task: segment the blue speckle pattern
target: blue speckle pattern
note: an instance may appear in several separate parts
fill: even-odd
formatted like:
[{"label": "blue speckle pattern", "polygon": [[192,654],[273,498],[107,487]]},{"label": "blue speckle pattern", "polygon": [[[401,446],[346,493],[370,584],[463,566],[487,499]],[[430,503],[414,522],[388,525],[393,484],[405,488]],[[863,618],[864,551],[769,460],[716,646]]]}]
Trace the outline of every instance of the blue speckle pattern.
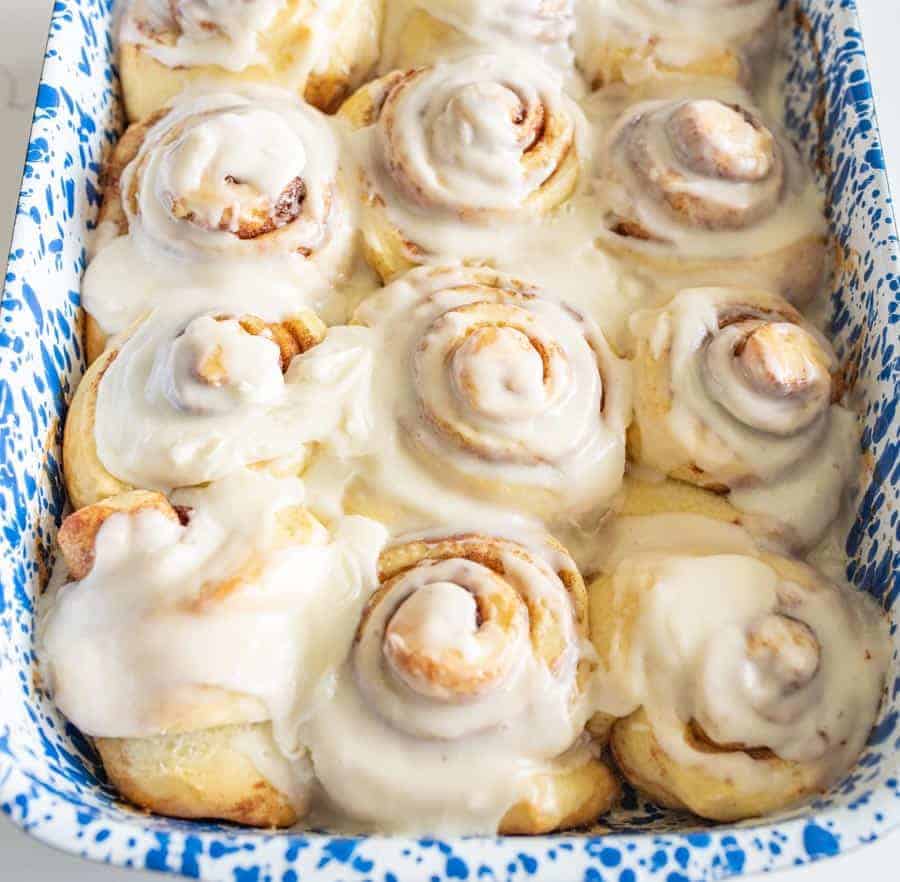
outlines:
[{"label": "blue speckle pattern", "polygon": [[[895,659],[885,708],[858,766],[830,792],[803,809],[774,820],[707,829],[692,820],[646,806],[631,792],[602,833],[533,838],[391,839],[263,832],[149,817],[120,804],[104,779],[88,742],[64,721],[34,685],[34,598],[47,577],[54,534],[65,504],[60,472],[60,438],[67,400],[82,368],[78,329],[79,279],[85,263],[84,243],[99,204],[99,164],[122,128],[109,34],[113,0],[56,0],[43,79],[39,90],[0,315],[0,810],[38,838],[94,860],[200,878],[241,882],[299,882],[303,879],[386,882],[437,880],[579,882],[693,882],[802,864],[844,852],[880,837],[900,820],[900,635],[894,625]],[[784,12],[794,29],[788,103],[788,128],[819,170],[828,192],[840,269],[832,291],[832,330],[843,354],[858,357],[871,474],[859,497],[857,521],[847,540],[849,578],[889,610],[900,610],[900,547],[897,403],[900,396],[900,282],[896,234],[857,17],[852,0],[801,0]]]}]

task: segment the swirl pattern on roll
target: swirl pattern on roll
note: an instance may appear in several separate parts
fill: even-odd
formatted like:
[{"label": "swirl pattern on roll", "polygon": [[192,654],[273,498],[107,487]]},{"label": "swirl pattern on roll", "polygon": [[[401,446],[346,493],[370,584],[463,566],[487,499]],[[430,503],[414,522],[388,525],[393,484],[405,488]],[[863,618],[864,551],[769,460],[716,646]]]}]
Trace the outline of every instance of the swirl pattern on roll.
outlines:
[{"label": "swirl pattern on roll", "polygon": [[[888,652],[878,610],[871,602],[798,561],[734,548],[686,555],[674,550],[675,515],[659,519],[669,551],[653,551],[654,518],[634,519],[633,533],[645,533],[644,550],[627,552],[591,588],[591,615],[600,659],[629,686],[636,710],[613,727],[611,744],[625,776],[665,805],[688,809],[716,820],[733,820],[782,809],[828,785],[845,772],[862,750],[879,706]],[[627,521],[619,527],[622,536],[630,535]],[[693,515],[692,531],[703,520]]]},{"label": "swirl pattern on roll", "polygon": [[136,156],[122,176],[121,193],[130,232],[143,236],[156,247],[185,258],[282,254],[324,260],[329,252],[343,246],[348,220],[339,181],[338,144],[326,120],[317,111],[283,91],[259,87],[240,91],[182,95],[147,133]]},{"label": "swirl pattern on roll", "polygon": [[403,75],[389,91],[383,103],[376,128],[378,146],[383,164],[406,199],[427,208],[459,215],[501,214],[525,211],[574,148],[574,127],[556,95],[531,77],[503,70],[495,56],[482,56],[476,59]]},{"label": "swirl pattern on roll", "polygon": [[162,813],[188,817],[222,817],[264,826],[292,824],[309,806],[311,777],[296,727],[345,656],[359,611],[372,586],[385,532],[380,525],[357,518],[341,519],[328,530],[302,507],[303,489],[301,482],[241,471],[205,488],[175,493],[170,500],[159,494],[140,490],[118,495],[69,515],[59,532],[59,543],[69,576],[40,625],[45,682],[65,716],[95,739],[113,778],[138,802]]},{"label": "swirl pattern on roll", "polygon": [[403,72],[396,71],[364,87],[344,105],[339,114],[360,130],[356,138],[370,210],[363,222],[369,259],[385,279],[404,269],[427,261],[430,254],[478,251],[478,238],[495,223],[504,227],[542,217],[565,201],[575,188],[580,171],[576,131],[579,109],[563,92],[557,75],[538,59],[513,53],[475,56]]},{"label": "swirl pattern on roll", "polygon": [[630,415],[630,392],[627,373],[591,320],[533,286],[489,270],[423,268],[413,271],[367,301],[357,311],[357,321],[374,329],[380,354],[376,362],[376,436],[383,439],[371,472],[376,492],[420,510],[422,504],[437,505],[441,515],[483,509],[486,500],[550,519],[605,510],[618,489],[624,468],[624,431]]},{"label": "swirl pattern on roll", "polygon": [[631,322],[635,337],[635,420],[630,439],[630,451],[637,461],[680,479],[729,493],[736,506],[786,522],[789,543],[805,545],[815,542],[837,513],[844,489],[857,474],[859,437],[856,416],[838,403],[842,392],[838,361],[828,342],[789,304],[777,295],[748,290],[707,288],[681,292],[665,308],[638,313]]},{"label": "swirl pattern on roll", "polygon": [[784,131],[753,108],[749,95],[737,86],[708,78],[681,78],[675,82],[659,82],[637,90],[623,101],[621,89],[597,94],[591,104],[595,124],[604,133],[598,153],[595,186],[602,215],[599,238],[604,247],[626,258],[635,269],[666,287],[751,283],[784,293],[793,303],[805,303],[819,292],[827,263],[826,228],[821,194]]},{"label": "swirl pattern on roll", "polygon": [[[614,797],[616,788],[603,767],[582,750],[558,761],[574,747],[586,719],[584,686],[591,667],[582,642],[587,629],[585,588],[576,567],[561,547],[546,537],[524,535],[512,539],[473,533],[435,533],[400,541],[381,554],[380,585],[363,611],[351,657],[332,703],[311,723],[309,736],[315,769],[329,797],[351,816],[392,829],[426,828],[452,804],[465,829],[494,832],[523,813],[510,811],[527,796],[533,777],[548,777],[554,794],[542,810],[553,816],[544,829],[553,829],[572,813],[583,821]],[[414,780],[400,773],[397,765],[411,761],[423,772]],[[378,763],[366,762],[366,755],[379,757]],[[572,775],[581,783],[570,789]]]},{"label": "swirl pattern on roll", "polygon": [[[290,473],[302,465],[307,444],[319,441],[329,449],[345,452],[366,441],[367,434],[357,415],[366,397],[371,373],[371,353],[359,329],[342,327],[328,331],[314,314],[302,311],[271,322],[251,314],[224,311],[220,293],[212,292],[199,312],[189,306],[154,312],[92,365],[71,406],[64,443],[67,485],[76,507],[131,486],[166,490],[215,480],[245,466],[268,464],[277,471],[279,460]],[[220,309],[209,308],[219,299]]]},{"label": "swirl pattern on roll", "polygon": [[569,45],[575,26],[574,3],[570,0],[504,0],[498,3],[484,3],[472,0],[395,0],[389,6],[385,31],[384,50],[381,64],[382,70],[423,66],[442,59],[459,57],[477,51],[495,51],[506,48],[534,53],[560,68],[572,67],[572,53]]}]

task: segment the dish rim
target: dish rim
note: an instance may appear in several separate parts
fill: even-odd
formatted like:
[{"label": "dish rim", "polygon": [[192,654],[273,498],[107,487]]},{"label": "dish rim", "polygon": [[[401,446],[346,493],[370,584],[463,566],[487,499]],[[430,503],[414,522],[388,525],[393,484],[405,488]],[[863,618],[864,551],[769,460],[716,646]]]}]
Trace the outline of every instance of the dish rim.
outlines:
[{"label": "dish rim", "polygon": [[[669,882],[687,882],[677,871],[676,851],[689,844],[692,856],[707,854],[711,860],[690,863],[693,878],[723,878],[757,871],[736,859],[717,864],[712,859],[733,852],[732,846],[757,831],[777,829],[785,835],[785,847],[779,857],[765,865],[770,871],[851,852],[878,838],[871,833],[878,800],[851,812],[839,805],[816,812],[815,802],[787,820],[763,818],[744,825],[710,826],[697,823],[695,829],[662,834],[655,832],[614,832],[592,835],[566,833],[531,837],[446,837],[452,844],[451,855],[463,855],[475,865],[491,866],[499,879],[512,876],[510,860],[532,852],[546,853],[573,847],[573,854],[595,842],[599,850],[593,861],[582,859],[573,864],[582,872],[606,866],[599,852],[608,849],[626,852],[647,844],[669,855]],[[212,851],[212,845],[253,855],[252,865],[268,874],[280,873],[286,882],[292,867],[301,867],[322,879],[359,880],[370,878],[371,865],[362,846],[368,843],[376,853],[429,848],[444,855],[436,863],[445,863],[444,874],[432,878],[466,878],[452,872],[439,838],[372,836],[338,836],[310,832],[259,831],[203,825],[150,815],[134,809],[129,819],[108,818],[103,823],[119,836],[150,834],[166,844],[161,862],[146,868],[213,879],[201,870],[190,841],[200,841]],[[50,822],[30,830],[25,819],[7,811],[13,823],[47,845],[81,857],[125,867],[130,865],[124,854],[108,848],[101,842],[81,842],[75,837],[77,806],[63,795]],[[33,774],[9,752],[0,751],[0,810],[26,790],[37,788],[60,797],[52,785]],[[816,6],[840,5],[856,27],[865,81],[871,83],[860,22],[855,0],[807,0]],[[10,253],[28,246],[29,233],[19,221],[26,199],[20,185]],[[314,868],[295,858],[317,844],[324,855],[332,845],[333,859]],[[801,860],[789,843],[822,835],[814,830],[828,833],[816,847],[805,846],[808,861]],[[54,83],[54,66],[59,63],[46,52],[39,85]],[[888,208],[894,235],[885,246],[893,263],[900,261],[893,208]],[[67,5],[56,2],[50,22],[47,51],[54,45],[54,22]],[[881,835],[900,829],[900,812],[894,812],[886,824],[881,822]],[[881,143],[874,100],[864,116],[870,120],[876,140]],[[872,170],[885,194],[891,191],[884,167]],[[29,144],[41,127],[36,105],[29,136]],[[827,831],[828,821],[839,820],[837,837]],[[82,803],[82,812],[99,815],[100,811]],[[610,868],[610,873],[626,882],[624,872]],[[181,865],[169,864],[169,855],[179,855]],[[900,754],[896,755],[893,769],[900,775]],[[604,877],[587,874],[584,879],[597,882]],[[87,0],[102,5],[105,0]]]}]

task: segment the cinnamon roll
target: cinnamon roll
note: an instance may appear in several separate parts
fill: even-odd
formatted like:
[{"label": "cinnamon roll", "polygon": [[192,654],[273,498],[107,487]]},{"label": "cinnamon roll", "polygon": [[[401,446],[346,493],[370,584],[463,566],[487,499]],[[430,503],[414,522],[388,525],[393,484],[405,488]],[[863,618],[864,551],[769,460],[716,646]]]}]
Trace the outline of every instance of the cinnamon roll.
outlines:
[{"label": "cinnamon roll", "polygon": [[130,120],[139,120],[163,106],[178,93],[201,80],[228,87],[249,83],[270,83],[290,89],[324,111],[333,110],[348,93],[365,79],[377,60],[384,0],[224,0],[135,0],[126,7],[119,36],[119,68],[126,111]]},{"label": "cinnamon roll", "polygon": [[621,484],[625,459],[624,438],[630,415],[630,377],[592,320],[535,287],[488,269],[418,268],[362,303],[355,320],[374,331],[375,360],[373,436],[380,440],[346,497],[350,508],[407,528],[517,512],[552,522],[606,513]]},{"label": "cinnamon roll", "polygon": [[383,71],[415,68],[476,51],[495,51],[499,48],[528,51],[561,68],[571,67],[573,59],[570,43],[575,27],[574,0],[503,0],[491,4],[475,0],[390,0],[387,5],[383,52],[380,66]]},{"label": "cinnamon roll", "polygon": [[816,542],[837,514],[843,494],[860,470],[859,433],[857,416],[839,403],[843,390],[837,357],[830,346],[785,299],[762,291],[707,288],[682,291],[665,308],[640,312],[631,320],[634,334],[634,422],[629,435],[629,453],[636,462],[673,477],[728,494],[730,502],[745,513],[745,519],[793,546],[804,547]]},{"label": "cinnamon roll", "polygon": [[595,757],[582,733],[590,702],[586,688],[591,664],[582,642],[587,631],[585,587],[577,569],[564,550],[548,537],[522,536],[512,539],[476,533],[441,533],[397,542],[381,554],[379,586],[364,609],[347,665],[340,674],[333,700],[316,715],[304,731],[319,781],[332,802],[348,815],[384,831],[445,829],[449,823],[467,833],[540,833],[592,822],[612,805],[619,789],[609,769]]},{"label": "cinnamon roll", "polygon": [[74,395],[65,427],[63,450],[66,483],[72,505],[77,509],[133,487],[165,490],[212,481],[244,466],[265,465],[271,470],[295,473],[302,467],[307,444],[352,446],[358,434],[355,413],[367,394],[370,354],[354,329],[336,328],[328,333],[314,313],[300,313],[270,323],[250,314],[180,311],[157,312],[110,348],[91,366]]},{"label": "cinnamon roll", "polygon": [[564,202],[576,186],[580,168],[576,136],[577,107],[562,93],[558,77],[538,60],[519,55],[479,55],[422,69],[395,71],[365,86],[342,107],[339,114],[358,130],[355,140],[363,170],[364,248],[369,262],[385,281],[418,264],[454,257],[468,260],[496,258],[498,229],[542,218]]},{"label": "cinnamon roll", "polygon": [[341,277],[352,252],[353,226],[336,138],[327,119],[288,92],[259,88],[241,92],[191,93],[180,96],[171,106],[131,126],[118,144],[106,169],[106,184],[98,222],[109,239],[88,267],[83,286],[83,301],[87,314],[86,342],[90,361],[97,357],[110,334],[119,333],[166,296],[171,288],[220,287],[238,290],[257,285],[261,270],[266,272],[268,291],[287,289],[282,298],[296,306],[305,306],[314,288]]},{"label": "cinnamon roll", "polygon": [[824,218],[820,193],[786,134],[752,107],[745,92],[701,80],[693,84],[648,92],[664,96],[636,102],[614,116],[618,108],[614,100],[596,102],[602,126],[608,119],[608,128],[599,157],[597,189],[602,205],[601,241],[606,248],[628,259],[639,272],[646,272],[672,287],[735,283],[773,289],[801,305],[818,291],[826,262]]},{"label": "cinnamon roll", "polygon": [[746,80],[754,76],[775,50],[778,0],[583,0],[579,3],[575,42],[578,64],[593,89],[621,81],[632,83],[654,77],[686,74]]},{"label": "cinnamon roll", "polygon": [[219,818],[256,826],[288,826],[307,812],[312,782],[307,753],[297,734],[298,721],[307,713],[352,640],[352,624],[370,587],[385,532],[378,524],[350,518],[328,531],[302,507],[302,484],[243,472],[202,490],[180,491],[169,502],[162,494],[140,491],[123,494],[75,512],[61,526],[58,543],[69,574],[66,582],[51,599],[40,630],[46,682],[60,710],[96,744],[109,777],[124,797],[153,812],[187,818]]},{"label": "cinnamon roll", "polygon": [[878,711],[889,654],[886,627],[872,601],[797,560],[761,553],[742,529],[694,515],[661,514],[618,521],[604,573],[590,586],[592,634],[602,664],[631,693],[633,712],[613,724],[610,739],[613,754],[625,778],[662,806],[688,810],[715,821],[734,821],[785,809],[827,788],[849,769],[863,748]]}]

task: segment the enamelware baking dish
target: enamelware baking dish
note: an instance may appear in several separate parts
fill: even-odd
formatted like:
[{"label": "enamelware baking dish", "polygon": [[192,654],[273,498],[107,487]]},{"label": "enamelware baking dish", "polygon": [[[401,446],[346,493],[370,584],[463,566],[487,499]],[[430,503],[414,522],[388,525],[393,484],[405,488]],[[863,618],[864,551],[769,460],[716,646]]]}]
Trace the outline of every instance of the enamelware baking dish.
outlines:
[{"label": "enamelware baking dish", "polygon": [[[66,403],[82,369],[78,313],[80,275],[85,265],[85,247],[99,201],[101,161],[122,126],[111,38],[112,0],[56,0],[34,120],[0,316],[0,806],[15,823],[45,842],[98,861],[234,882],[295,882],[299,879],[405,881],[429,879],[509,880],[537,876],[547,882],[635,882],[640,879],[699,880],[779,868],[832,856],[871,841],[900,823],[900,633],[892,626],[895,653],[885,708],[857,767],[826,796],[785,816],[731,827],[710,827],[643,806],[632,796],[602,834],[519,838],[414,839],[263,832],[150,817],[119,803],[103,779],[89,744],[62,719],[34,682],[34,604],[52,565],[53,537],[65,505],[60,469],[60,443]],[[782,27],[792,29],[792,53],[788,79],[788,128],[816,168],[829,197],[837,270],[831,293],[832,332],[843,355],[859,361],[858,398],[866,413],[864,441],[871,470],[857,500],[857,520],[847,539],[848,577],[896,616],[900,606],[898,495],[900,480],[897,406],[900,395],[900,277],[897,273],[897,241],[857,17],[852,0],[793,0],[782,13]]]}]

